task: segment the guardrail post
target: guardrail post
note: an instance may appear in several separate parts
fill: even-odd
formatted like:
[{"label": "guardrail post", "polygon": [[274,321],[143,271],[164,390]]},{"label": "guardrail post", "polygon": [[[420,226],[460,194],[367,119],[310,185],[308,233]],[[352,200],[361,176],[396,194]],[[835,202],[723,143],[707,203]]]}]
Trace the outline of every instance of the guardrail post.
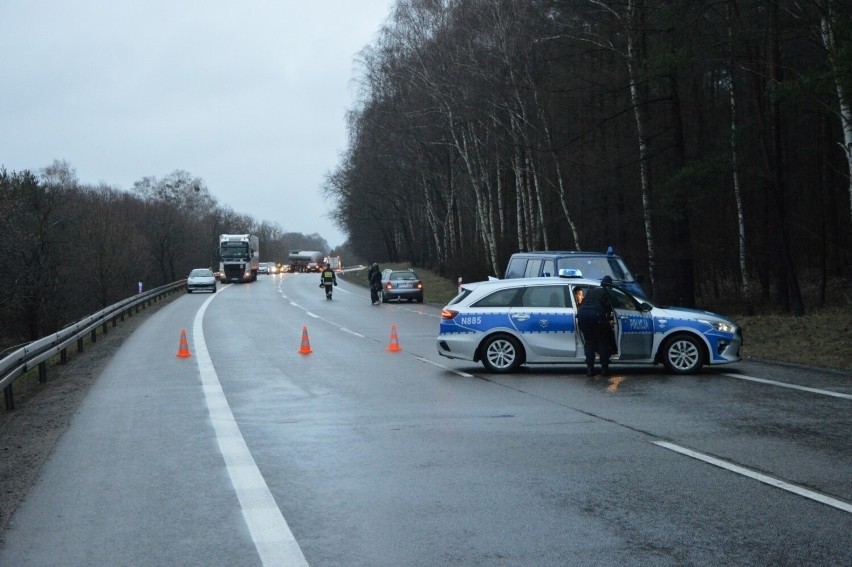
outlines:
[{"label": "guardrail post", "polygon": [[6,410],[10,410],[10,411],[14,409],[14,400],[13,395],[12,384],[10,384],[4,388],[4,394],[5,404]]},{"label": "guardrail post", "polygon": [[104,321],[102,325],[102,332],[103,334],[107,334],[108,332],[108,326],[106,321]]},{"label": "guardrail post", "polygon": [[78,338],[77,343],[77,351],[78,353],[82,353],[83,351],[83,340],[82,338]]},{"label": "guardrail post", "polygon": [[67,364],[67,349],[63,348],[60,352],[60,363],[63,365]]},{"label": "guardrail post", "polygon": [[47,382],[46,362],[42,362],[38,364],[39,376],[39,383],[43,384]]},{"label": "guardrail post", "polygon": [[91,332],[91,342],[94,343],[97,341],[97,328],[95,327]]}]

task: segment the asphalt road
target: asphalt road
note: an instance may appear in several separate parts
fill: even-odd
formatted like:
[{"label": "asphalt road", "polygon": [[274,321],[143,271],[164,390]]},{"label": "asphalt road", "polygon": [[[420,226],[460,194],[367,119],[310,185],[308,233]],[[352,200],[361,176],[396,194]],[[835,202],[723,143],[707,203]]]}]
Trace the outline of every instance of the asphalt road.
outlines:
[{"label": "asphalt road", "polygon": [[[441,309],[429,304],[370,305],[368,290],[343,282],[327,302],[314,275],[263,276],[255,284],[221,286],[218,294],[189,294],[159,309],[128,338],[94,384],[4,534],[0,565],[390,565],[852,565],[852,387],[848,375],[754,363],[717,367],[689,377],[666,375],[661,368],[627,369],[614,366],[615,376],[587,378],[582,367],[526,371],[510,376],[490,375],[479,366],[439,358],[434,343]],[[181,330],[186,329],[190,358],[176,357]],[[395,326],[400,352],[389,350]],[[301,354],[305,337],[312,353]]]}]

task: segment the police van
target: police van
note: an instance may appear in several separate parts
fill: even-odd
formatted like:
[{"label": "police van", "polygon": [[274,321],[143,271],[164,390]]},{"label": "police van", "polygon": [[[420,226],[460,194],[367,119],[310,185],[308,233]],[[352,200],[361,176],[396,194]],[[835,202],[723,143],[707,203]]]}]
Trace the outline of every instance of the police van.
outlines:
[{"label": "police van", "polygon": [[504,279],[531,277],[554,277],[563,270],[572,270],[579,271],[579,277],[599,281],[605,276],[610,276],[615,284],[626,289],[636,296],[646,298],[647,294],[642,285],[642,276],[632,274],[621,257],[615,254],[611,246],[606,253],[579,251],[542,251],[520,252],[512,255],[507,265]]}]

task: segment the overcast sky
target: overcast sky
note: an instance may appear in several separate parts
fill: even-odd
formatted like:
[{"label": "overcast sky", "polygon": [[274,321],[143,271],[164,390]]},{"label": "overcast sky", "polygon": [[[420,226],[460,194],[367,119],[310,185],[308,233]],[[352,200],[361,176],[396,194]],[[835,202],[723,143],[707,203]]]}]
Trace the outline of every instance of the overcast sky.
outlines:
[{"label": "overcast sky", "polygon": [[10,171],[39,170],[58,160],[68,161],[83,184],[105,183],[128,191],[138,179],[149,176],[160,179],[179,169],[204,180],[217,202],[254,218],[277,223],[287,232],[320,233],[332,247],[343,243],[346,237],[327,217],[331,204],[323,199],[321,187],[326,174],[335,168],[346,145],[345,113],[354,107],[356,54],[374,40],[394,0],[83,0],[0,0],[0,165]]}]

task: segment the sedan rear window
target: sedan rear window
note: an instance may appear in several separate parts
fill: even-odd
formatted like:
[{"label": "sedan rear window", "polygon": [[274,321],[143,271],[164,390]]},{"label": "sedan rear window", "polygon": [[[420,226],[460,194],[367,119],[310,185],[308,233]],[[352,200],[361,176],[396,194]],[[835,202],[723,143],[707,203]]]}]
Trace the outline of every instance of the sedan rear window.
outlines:
[{"label": "sedan rear window", "polygon": [[418,280],[415,274],[411,272],[400,272],[398,273],[393,273],[389,276],[391,281],[402,280]]}]

